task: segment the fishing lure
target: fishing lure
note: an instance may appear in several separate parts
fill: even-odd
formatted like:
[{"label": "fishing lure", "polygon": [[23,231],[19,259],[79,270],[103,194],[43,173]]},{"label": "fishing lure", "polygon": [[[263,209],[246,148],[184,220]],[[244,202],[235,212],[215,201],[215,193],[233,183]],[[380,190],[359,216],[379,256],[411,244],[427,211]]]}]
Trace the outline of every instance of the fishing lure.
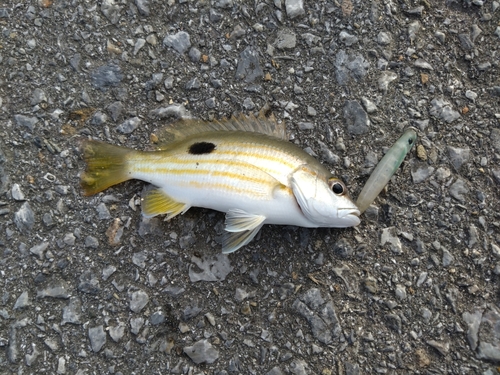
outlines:
[{"label": "fishing lure", "polygon": [[403,134],[387,152],[377,165],[368,179],[359,195],[356,203],[361,213],[363,213],[376,198],[392,177],[399,167],[404,159],[415,143],[417,136],[416,130],[409,128]]}]

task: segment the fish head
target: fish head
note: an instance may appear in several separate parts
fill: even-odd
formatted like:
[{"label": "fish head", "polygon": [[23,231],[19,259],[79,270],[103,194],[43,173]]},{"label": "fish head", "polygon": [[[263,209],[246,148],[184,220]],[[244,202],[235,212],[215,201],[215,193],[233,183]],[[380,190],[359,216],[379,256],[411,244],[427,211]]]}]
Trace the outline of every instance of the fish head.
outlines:
[{"label": "fish head", "polygon": [[308,220],[319,227],[335,227],[339,228],[357,226],[360,222],[359,216],[360,212],[357,206],[351,199],[344,183],[340,180],[332,176],[327,176],[307,166],[303,166],[293,172],[290,179],[292,191],[301,210]]}]

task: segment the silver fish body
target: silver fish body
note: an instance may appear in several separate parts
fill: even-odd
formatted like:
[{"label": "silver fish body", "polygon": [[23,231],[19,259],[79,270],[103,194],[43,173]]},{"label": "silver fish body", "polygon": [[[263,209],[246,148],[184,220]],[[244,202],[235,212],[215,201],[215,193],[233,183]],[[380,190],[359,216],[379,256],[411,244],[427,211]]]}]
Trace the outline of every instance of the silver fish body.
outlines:
[{"label": "silver fish body", "polygon": [[[202,131],[179,137],[161,146],[161,150],[150,152],[139,151],[88,140],[83,147],[87,169],[82,175],[82,186],[86,195],[93,194],[117,183],[130,179],[139,179],[159,187],[143,197],[143,215],[150,217],[165,213],[169,219],[186,211],[191,207],[202,207],[226,212],[225,234],[223,241],[223,253],[232,252],[250,242],[264,224],[295,225],[305,227],[347,227],[359,224],[359,210],[349,197],[344,183],[333,177],[321,163],[290,142],[257,131],[235,130],[213,130],[196,123]],[[247,118],[241,118],[243,124],[247,124]],[[256,118],[248,118],[249,123]],[[261,118],[261,122],[270,121]]]}]

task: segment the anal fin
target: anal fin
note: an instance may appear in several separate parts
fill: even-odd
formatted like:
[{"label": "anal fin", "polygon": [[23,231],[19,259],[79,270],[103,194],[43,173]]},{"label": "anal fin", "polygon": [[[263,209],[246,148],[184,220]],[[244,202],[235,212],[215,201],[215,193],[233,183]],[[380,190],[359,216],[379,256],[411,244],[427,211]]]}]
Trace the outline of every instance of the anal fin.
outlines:
[{"label": "anal fin", "polygon": [[153,217],[157,215],[164,214],[168,215],[166,219],[170,219],[174,217],[179,214],[186,212],[190,207],[190,206],[184,203],[178,202],[173,199],[165,193],[160,189],[154,189],[147,193],[142,202],[142,212],[145,217]]},{"label": "anal fin", "polygon": [[226,225],[225,229],[226,231],[223,236],[222,247],[223,247],[222,252],[226,254],[235,251],[249,243],[257,234],[263,225],[266,217],[262,215],[251,214],[239,209],[236,209],[227,211],[225,223]]}]

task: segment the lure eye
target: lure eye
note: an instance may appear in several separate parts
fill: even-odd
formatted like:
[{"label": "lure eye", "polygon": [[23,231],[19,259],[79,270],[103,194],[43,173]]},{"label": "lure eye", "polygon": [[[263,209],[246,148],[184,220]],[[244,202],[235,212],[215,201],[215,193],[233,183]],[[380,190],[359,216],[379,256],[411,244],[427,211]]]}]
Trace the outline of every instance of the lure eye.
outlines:
[{"label": "lure eye", "polygon": [[341,182],[337,180],[330,180],[330,187],[334,194],[341,196],[345,194],[347,190],[344,184]]}]

